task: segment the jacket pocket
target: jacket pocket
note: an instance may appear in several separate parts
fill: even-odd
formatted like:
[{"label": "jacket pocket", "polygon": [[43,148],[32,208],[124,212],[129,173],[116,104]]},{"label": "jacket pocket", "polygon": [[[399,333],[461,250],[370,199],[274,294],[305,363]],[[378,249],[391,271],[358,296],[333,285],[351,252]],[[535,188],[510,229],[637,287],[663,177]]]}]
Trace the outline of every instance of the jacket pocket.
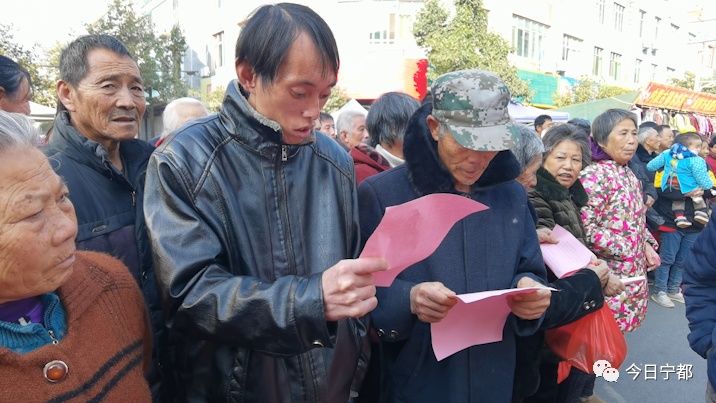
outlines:
[{"label": "jacket pocket", "polygon": [[248,401],[247,392],[247,381],[250,362],[251,351],[243,348],[238,348],[235,355],[227,384],[226,397],[225,401],[239,403]]}]

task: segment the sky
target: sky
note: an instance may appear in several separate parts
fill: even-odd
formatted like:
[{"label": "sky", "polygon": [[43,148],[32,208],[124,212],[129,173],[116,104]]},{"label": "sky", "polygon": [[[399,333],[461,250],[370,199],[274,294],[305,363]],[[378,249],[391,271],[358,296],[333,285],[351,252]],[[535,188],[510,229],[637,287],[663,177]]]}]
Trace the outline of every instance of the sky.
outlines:
[{"label": "sky", "polygon": [[[0,18],[0,23],[13,25],[16,40],[25,47],[30,48],[36,43],[45,49],[49,49],[57,42],[66,42],[71,38],[84,33],[84,24],[91,22],[102,16],[111,0],[3,0],[3,9]],[[669,0],[674,6],[690,8],[700,6],[704,8],[704,18],[712,20],[694,24],[692,32],[704,31],[704,39],[716,40],[716,0]],[[336,0],[292,0],[300,3],[314,6],[326,2],[331,2]],[[279,2],[275,0],[227,0],[231,1],[245,1],[254,2],[257,6],[264,3]],[[181,0],[185,1],[207,1],[205,0]]]},{"label": "sky", "polygon": [[49,49],[57,42],[67,42],[67,38],[84,33],[84,24],[94,21],[103,15],[111,0],[14,0],[4,0],[2,5],[3,10],[0,16],[0,23],[7,24],[12,24],[15,40],[27,48],[37,44],[44,48]]}]

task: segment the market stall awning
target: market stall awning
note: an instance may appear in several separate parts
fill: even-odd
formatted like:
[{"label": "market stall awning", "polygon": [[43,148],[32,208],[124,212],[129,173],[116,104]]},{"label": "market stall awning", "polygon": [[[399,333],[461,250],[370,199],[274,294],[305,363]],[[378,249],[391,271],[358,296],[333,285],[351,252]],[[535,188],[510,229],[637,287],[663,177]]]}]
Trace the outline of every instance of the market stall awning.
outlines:
[{"label": "market stall awning", "polygon": [[599,99],[588,102],[576,104],[561,108],[556,111],[549,111],[552,112],[568,112],[571,118],[581,118],[589,120],[591,122],[595,117],[609,109],[615,108],[626,109],[627,110],[633,106],[639,97],[640,91],[633,91],[612,97]]},{"label": "market stall awning", "polygon": [[661,108],[677,111],[697,113],[704,115],[716,115],[716,95],[707,93],[697,92],[683,88],[677,87],[651,82],[647,86],[641,93],[636,103],[642,106]]}]

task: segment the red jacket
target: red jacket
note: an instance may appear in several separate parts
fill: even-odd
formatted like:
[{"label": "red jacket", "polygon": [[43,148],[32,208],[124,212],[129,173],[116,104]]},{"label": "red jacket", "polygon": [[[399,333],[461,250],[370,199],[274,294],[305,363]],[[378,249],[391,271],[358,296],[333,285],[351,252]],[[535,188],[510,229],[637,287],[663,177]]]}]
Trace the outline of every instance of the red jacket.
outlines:
[{"label": "red jacket", "polygon": [[391,168],[387,160],[371,147],[364,144],[360,144],[350,150],[350,155],[354,162],[357,184],[362,183],[367,178]]}]

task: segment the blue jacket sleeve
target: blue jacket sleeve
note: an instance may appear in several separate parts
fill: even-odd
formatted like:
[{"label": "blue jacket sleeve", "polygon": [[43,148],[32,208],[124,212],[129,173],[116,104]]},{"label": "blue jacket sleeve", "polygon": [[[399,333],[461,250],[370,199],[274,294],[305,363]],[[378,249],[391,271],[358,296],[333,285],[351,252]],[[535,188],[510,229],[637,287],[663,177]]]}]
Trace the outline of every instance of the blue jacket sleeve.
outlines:
[{"label": "blue jacket sleeve", "polygon": [[688,340],[692,349],[704,358],[714,345],[716,322],[716,248],[716,222],[712,219],[704,231],[700,234],[693,246],[691,259],[687,263],[683,279],[686,304],[686,314],[689,324],[690,332]]},{"label": "blue jacket sleeve", "polygon": [[656,157],[647,163],[647,169],[650,171],[656,171],[664,167],[665,166],[666,158],[666,154],[664,154],[669,152],[667,149],[666,151],[661,153]]},{"label": "blue jacket sleeve", "polygon": [[708,174],[708,168],[704,159],[700,157],[692,157],[691,160],[690,168],[693,176],[700,187],[705,190],[711,189],[714,185]]}]

